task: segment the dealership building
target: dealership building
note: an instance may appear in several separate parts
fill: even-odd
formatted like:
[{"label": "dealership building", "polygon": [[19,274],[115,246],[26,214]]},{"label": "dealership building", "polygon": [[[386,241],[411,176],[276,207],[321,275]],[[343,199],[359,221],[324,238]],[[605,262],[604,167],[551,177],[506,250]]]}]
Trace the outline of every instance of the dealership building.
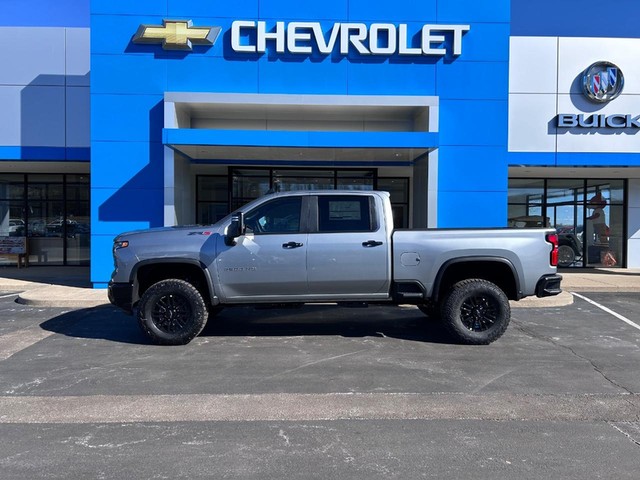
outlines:
[{"label": "dealership building", "polygon": [[[287,0],[136,0],[8,0],[0,17],[0,107],[0,237],[25,237],[31,265],[91,265],[91,280],[96,288],[106,287],[112,269],[111,246],[116,233],[150,227],[212,223],[268,190],[375,189],[390,191],[395,225],[401,228],[452,228],[553,226],[559,231],[564,267],[640,267],[640,38],[631,19],[640,16],[640,2],[623,0],[604,12],[597,1],[451,0],[328,0],[316,3]],[[13,261],[0,250],[0,263]]]}]

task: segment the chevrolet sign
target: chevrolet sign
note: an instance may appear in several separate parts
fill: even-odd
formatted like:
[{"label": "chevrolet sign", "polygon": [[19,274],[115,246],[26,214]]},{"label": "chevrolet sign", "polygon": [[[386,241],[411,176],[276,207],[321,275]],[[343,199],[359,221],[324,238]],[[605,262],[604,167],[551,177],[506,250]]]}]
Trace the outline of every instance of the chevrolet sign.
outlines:
[{"label": "chevrolet sign", "polygon": [[[346,56],[352,46],[360,55],[372,55],[443,56],[449,53],[455,57],[462,54],[462,35],[470,29],[470,25],[444,25],[428,24],[423,26],[420,33],[420,47],[411,46],[411,36],[408,32],[407,24],[374,23],[368,26],[363,23],[335,23],[325,35],[320,22],[276,22],[275,28],[268,32],[266,22],[237,20],[232,23],[231,32],[231,49],[239,53],[264,53],[267,48],[267,42],[274,42],[276,53],[312,54],[314,47],[323,55],[330,55],[338,46],[340,54]],[[447,34],[451,36],[450,51],[443,45]]]}]

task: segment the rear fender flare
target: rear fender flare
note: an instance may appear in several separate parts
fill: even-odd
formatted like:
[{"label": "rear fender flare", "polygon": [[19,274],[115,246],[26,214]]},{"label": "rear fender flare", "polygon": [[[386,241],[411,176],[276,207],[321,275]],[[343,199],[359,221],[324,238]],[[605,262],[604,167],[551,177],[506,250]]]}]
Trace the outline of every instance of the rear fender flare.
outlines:
[{"label": "rear fender flare", "polygon": [[483,256],[470,256],[447,260],[440,268],[437,274],[434,282],[431,296],[433,300],[437,302],[441,299],[441,291],[443,280],[447,271],[451,266],[463,263],[485,262],[492,263],[499,263],[507,266],[510,270],[515,281],[515,287],[516,295],[518,299],[522,298],[522,295],[520,279],[517,270],[511,261],[503,257]]}]

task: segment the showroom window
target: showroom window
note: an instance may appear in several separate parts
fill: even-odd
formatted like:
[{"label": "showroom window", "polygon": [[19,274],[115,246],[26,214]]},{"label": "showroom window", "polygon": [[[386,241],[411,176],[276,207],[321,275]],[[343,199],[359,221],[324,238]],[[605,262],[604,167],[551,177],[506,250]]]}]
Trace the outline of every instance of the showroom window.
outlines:
[{"label": "showroom window", "polygon": [[557,229],[560,243],[559,265],[563,267],[622,267],[626,264],[625,199],[626,185],[624,180],[614,179],[544,179],[514,178],[509,180],[508,207],[508,226],[513,227],[538,227],[549,226]]},{"label": "showroom window", "polygon": [[[90,188],[89,175],[42,174],[0,174],[0,236],[23,236],[27,238],[27,245],[30,264],[41,265],[88,265],[90,256]],[[8,263],[8,258],[0,261]]]},{"label": "showroom window", "polygon": [[381,190],[390,192],[395,226],[399,228],[408,228],[409,214],[409,177],[378,177],[376,169],[324,169],[268,168],[230,168],[228,176],[218,175],[198,175],[196,179],[197,188],[196,199],[196,215],[197,223],[205,225],[215,223],[230,212],[276,188],[281,191],[332,190],[338,189],[360,191]]}]

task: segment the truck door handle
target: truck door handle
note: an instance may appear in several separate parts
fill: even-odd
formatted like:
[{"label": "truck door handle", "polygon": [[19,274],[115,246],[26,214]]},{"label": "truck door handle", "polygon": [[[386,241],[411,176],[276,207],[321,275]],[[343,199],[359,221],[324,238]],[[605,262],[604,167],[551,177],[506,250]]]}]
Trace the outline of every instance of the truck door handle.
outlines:
[{"label": "truck door handle", "polygon": [[292,242],[285,243],[281,246],[286,249],[291,249],[298,248],[303,246],[303,243],[299,243],[295,242],[292,241]]},{"label": "truck door handle", "polygon": [[383,244],[384,243],[380,241],[371,240],[364,242],[362,244],[363,247],[372,247],[379,246]]}]

